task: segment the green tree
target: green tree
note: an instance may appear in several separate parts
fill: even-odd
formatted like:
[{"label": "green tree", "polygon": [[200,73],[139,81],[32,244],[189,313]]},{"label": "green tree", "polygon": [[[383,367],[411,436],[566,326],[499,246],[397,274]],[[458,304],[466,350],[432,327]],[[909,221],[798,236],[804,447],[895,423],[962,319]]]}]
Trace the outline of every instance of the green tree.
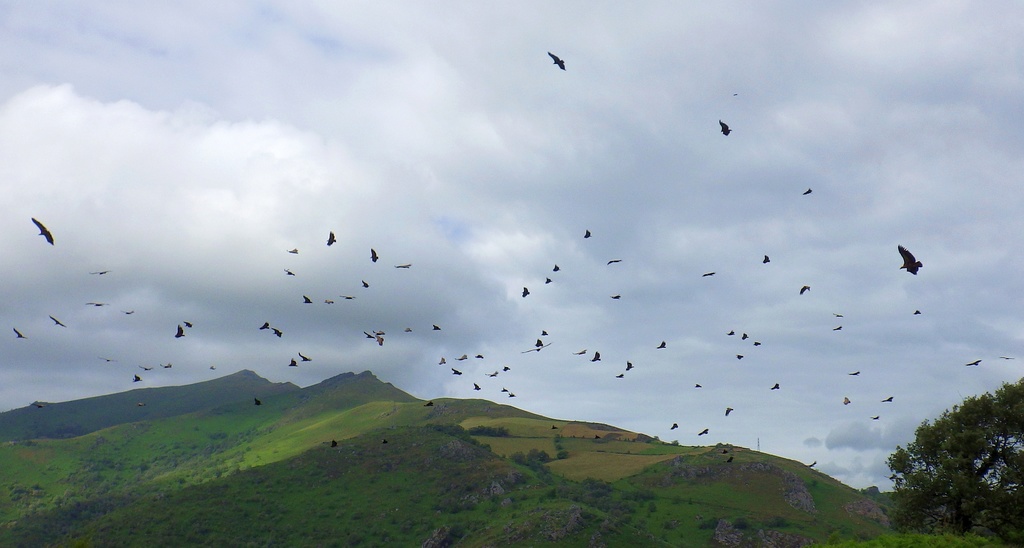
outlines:
[{"label": "green tree", "polygon": [[1024,543],[1024,488],[1022,474],[1024,467],[1024,378],[1014,384],[1007,383],[993,393],[968,398],[930,423],[926,420],[917,428],[914,441],[905,448],[899,447],[888,459],[889,468],[894,472],[893,519],[896,526],[908,531],[964,534],[976,529],[991,531],[1007,542]]}]

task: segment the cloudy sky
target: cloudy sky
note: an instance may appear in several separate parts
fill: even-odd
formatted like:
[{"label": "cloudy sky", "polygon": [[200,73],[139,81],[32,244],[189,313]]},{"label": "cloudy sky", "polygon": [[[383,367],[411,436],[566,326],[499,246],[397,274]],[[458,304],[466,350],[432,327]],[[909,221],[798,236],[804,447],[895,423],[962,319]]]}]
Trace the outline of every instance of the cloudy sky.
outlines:
[{"label": "cloudy sky", "polygon": [[[203,2],[5,3],[0,9],[0,329],[0,410],[148,387],[193,383],[247,368],[273,380],[306,386],[343,372],[368,370],[419,398],[481,397],[557,418],[605,422],[685,444],[734,443],[807,462],[853,486],[889,486],[885,457],[922,422],[965,398],[1024,376],[1022,174],[1024,170],[1024,5],[1008,0],[977,5],[969,2],[695,2],[337,3]],[[916,277],[901,269],[900,243],[925,264]],[[33,216],[51,229],[55,246],[38,236]],[[282,338],[257,328],[266,322],[282,330]],[[383,347],[362,332],[385,331]],[[565,72],[552,63],[549,51],[566,60]],[[313,360],[289,367],[300,351]],[[548,347],[530,353],[539,336]]]}]

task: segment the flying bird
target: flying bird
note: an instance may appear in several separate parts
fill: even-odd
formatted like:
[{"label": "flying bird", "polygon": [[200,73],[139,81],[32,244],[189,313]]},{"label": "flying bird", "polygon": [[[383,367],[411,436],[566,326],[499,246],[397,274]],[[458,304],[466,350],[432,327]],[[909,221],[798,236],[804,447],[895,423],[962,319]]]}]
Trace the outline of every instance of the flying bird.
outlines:
[{"label": "flying bird", "polygon": [[594,362],[599,361],[601,360],[600,353],[600,352],[595,351],[593,358],[590,361]]},{"label": "flying bird", "polygon": [[715,274],[715,272],[711,271],[713,272],[709,272],[702,274],[702,277],[707,277],[714,276]]},{"label": "flying bird", "polygon": [[545,284],[549,284],[553,282],[552,281],[551,278],[547,277],[546,276],[545,283]]},{"label": "flying bird", "polygon": [[976,366],[980,364],[982,360],[980,359],[978,359],[971,362],[965,364],[965,366]]},{"label": "flying bird", "polygon": [[620,294],[616,294],[609,297],[614,300],[619,300],[621,299],[621,295]]},{"label": "flying bird", "polygon": [[879,420],[880,418],[880,416],[876,416],[878,415],[870,417],[872,420]]},{"label": "flying bird", "polygon": [[141,377],[140,376],[136,374],[135,376],[134,374],[133,382],[138,382],[142,381]]},{"label": "flying bird", "polygon": [[621,373],[617,375],[616,374],[616,378],[624,378],[624,373]]},{"label": "flying bird", "polygon": [[193,326],[192,322],[187,321],[183,321],[184,326],[191,329]]},{"label": "flying bird", "polygon": [[741,354],[737,354],[736,357],[739,361],[740,360],[744,358],[744,355]]},{"label": "flying bird", "polygon": [[371,249],[371,261],[375,263],[376,262],[377,262],[379,257],[378,256],[377,252],[372,248]]},{"label": "flying bird", "polygon": [[851,401],[848,397],[844,397],[843,402],[844,405],[848,405],[852,402]]},{"label": "flying bird", "polygon": [[442,328],[435,324],[432,324],[432,330],[436,331],[440,331],[441,329]]},{"label": "flying bird", "polygon": [[303,295],[303,303],[306,304],[312,304],[312,300],[307,296]]},{"label": "flying bird", "polygon": [[67,326],[57,319],[51,315],[49,317],[53,322],[54,320],[55,325],[63,327],[67,327]]},{"label": "flying bird", "polygon": [[258,406],[262,405],[262,401],[257,398],[254,398],[254,405]]},{"label": "flying bird", "polygon": [[429,401],[424,404],[425,407],[430,407],[434,406],[434,403],[431,401]]},{"label": "flying bird", "polygon": [[833,327],[833,331],[838,331],[842,330],[842,326],[841,325],[834,328]]},{"label": "flying bird", "polygon": [[469,359],[467,354],[463,354],[463,355],[455,359],[458,361],[461,361]]},{"label": "flying bird", "polygon": [[473,383],[474,389],[474,390],[478,391],[482,389],[481,388],[477,383]]},{"label": "flying bird", "polygon": [[730,407],[727,407],[725,411],[725,416],[729,416],[729,415],[734,409]]},{"label": "flying bird", "polygon": [[17,339],[27,339],[17,328],[13,328],[14,331]]},{"label": "flying bird", "polygon": [[742,333],[741,338],[741,340],[745,340],[749,337],[747,333]]},{"label": "flying bird", "polygon": [[555,55],[548,51],[548,55],[552,58],[553,62],[553,64],[557,65],[562,71],[566,70],[565,67],[565,62]]},{"label": "flying bird", "polygon": [[799,292],[800,295],[804,295],[803,294],[811,289],[810,286],[806,285],[805,285],[803,286],[802,286]]},{"label": "flying bird", "polygon": [[369,288],[370,286],[365,280],[361,280],[362,287],[365,288]]},{"label": "flying bird", "polygon": [[728,125],[720,120],[719,121],[720,126],[721,130],[721,133],[726,136],[728,136],[731,132],[732,131]]},{"label": "flying bird", "polygon": [[700,432],[699,431],[698,436],[700,436],[708,434],[709,430],[707,427]]},{"label": "flying bird", "polygon": [[332,246],[336,241],[335,233],[332,231],[330,231],[329,234],[327,241],[327,246]]},{"label": "flying bird", "polygon": [[852,376],[856,376],[860,375],[860,371],[859,370],[854,372],[848,373],[848,375]]},{"label": "flying bird", "polygon": [[103,275],[109,273],[107,272],[111,272],[108,270],[102,270],[104,271],[99,271],[91,272],[88,274],[95,275]]},{"label": "flying bird", "polygon": [[808,465],[809,468],[813,468],[817,463],[817,461],[814,461]]},{"label": "flying bird", "polygon": [[810,188],[807,189],[807,190],[802,193],[802,195],[808,195],[812,193],[812,189]]},{"label": "flying bird", "polygon": [[886,402],[890,403],[893,402],[893,396],[890,396],[885,399],[881,400],[881,402],[886,403]]},{"label": "flying bird", "polygon": [[277,328],[271,327],[271,329],[276,336],[280,338],[282,337],[283,333],[282,331]]},{"label": "flying bird", "polygon": [[733,330],[732,330],[726,334],[729,336],[733,336],[735,335],[735,331]]},{"label": "flying bird", "polygon": [[175,337],[176,338],[180,338],[185,336],[184,332],[184,328],[179,324],[177,327],[177,331]]},{"label": "flying bird", "polygon": [[530,293],[530,292],[527,287],[524,287],[522,292],[522,296],[523,298],[527,297]]},{"label": "flying bird", "polygon": [[626,366],[626,371],[629,371],[633,369],[634,368],[633,364],[629,361],[627,361]]},{"label": "flying bird", "polygon": [[693,387],[698,389],[703,387],[702,386],[701,384],[695,384],[695,387]]},{"label": "flying bird", "polygon": [[583,349],[583,350],[576,352],[571,353],[574,355],[584,355],[587,353],[587,349]]},{"label": "flying bird", "polygon": [[771,390],[778,390],[780,389],[780,385],[779,383],[775,383],[770,389]]},{"label": "flying bird", "polygon": [[842,318],[844,317],[843,314],[833,313],[833,315],[837,318]]},{"label": "flying bird", "polygon": [[293,254],[298,254],[299,252],[299,250],[297,248],[293,248],[293,249],[287,251],[288,253]]},{"label": "flying bird", "polygon": [[306,362],[312,361],[311,359],[299,352],[298,355],[300,357],[301,361]]},{"label": "flying bird", "polygon": [[560,267],[556,264],[555,263],[553,270],[553,272],[557,272],[560,271]]},{"label": "flying bird", "polygon": [[917,275],[919,269],[923,267],[922,263],[915,258],[913,254],[900,244],[898,250],[903,260],[903,264],[899,269],[906,269],[909,273]]},{"label": "flying bird", "polygon": [[677,423],[673,423],[669,430],[672,430],[677,429],[679,427]]},{"label": "flying bird", "polygon": [[412,264],[410,263],[407,263],[403,264],[395,265],[396,270],[397,269],[407,269],[411,268]]},{"label": "flying bird", "polygon": [[289,367],[298,367],[298,365],[295,359],[293,358],[290,360]]},{"label": "flying bird", "polygon": [[264,323],[260,328],[259,326],[259,330],[263,330],[270,329],[271,327],[269,323],[270,322],[264,322]]},{"label": "flying bird", "polygon": [[765,254],[762,263],[765,264],[766,264],[770,262],[769,256]]},{"label": "flying bird", "polygon": [[657,349],[662,349],[666,348],[666,341],[662,341],[656,348]]},{"label": "flying bird", "polygon": [[607,263],[607,265],[611,265],[611,264],[623,262],[622,261],[621,259],[612,259],[614,260],[609,260]]},{"label": "flying bird", "polygon": [[921,311],[919,310],[915,310],[913,313],[913,315],[920,315],[921,313]]},{"label": "flying bird", "polygon": [[585,232],[584,238],[589,238],[591,237],[591,233],[588,228]]},{"label": "flying bird", "polygon": [[289,276],[295,276],[295,275],[292,271],[288,269],[284,269],[284,272]]},{"label": "flying bird", "polygon": [[40,231],[39,235],[43,236],[49,244],[54,245],[54,240],[52,235],[48,229],[40,222],[36,218],[31,218],[32,221]]},{"label": "flying bird", "polygon": [[453,375],[461,375],[464,374],[460,371],[453,368],[451,368]]},{"label": "flying bird", "polygon": [[154,369],[154,367],[138,366],[139,368],[144,370],[145,371],[150,371]]}]

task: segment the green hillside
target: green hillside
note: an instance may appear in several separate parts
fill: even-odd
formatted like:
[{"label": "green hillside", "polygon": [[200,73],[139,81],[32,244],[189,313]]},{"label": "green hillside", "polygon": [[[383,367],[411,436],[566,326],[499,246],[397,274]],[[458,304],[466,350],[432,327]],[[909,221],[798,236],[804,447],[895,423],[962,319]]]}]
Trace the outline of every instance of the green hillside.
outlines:
[{"label": "green hillside", "polygon": [[[262,405],[255,406],[250,393],[236,401],[208,407],[200,394],[208,383],[175,389],[196,408],[178,407],[179,414],[129,422],[114,420],[135,397],[105,396],[108,409],[91,401],[94,424],[112,420],[115,425],[75,437],[7,442],[0,449],[0,546],[37,546],[85,539],[97,545],[374,545],[448,545],[583,545],[587,544],[701,546],[717,541],[765,538],[792,545],[830,538],[872,538],[887,531],[885,512],[873,500],[827,476],[792,461],[738,447],[684,447],[664,443],[608,425],[550,419],[485,400],[436,399],[429,405],[366,373],[347,373],[304,389],[258,381],[278,391],[261,397]],[[77,402],[51,405],[57,420]]]}]

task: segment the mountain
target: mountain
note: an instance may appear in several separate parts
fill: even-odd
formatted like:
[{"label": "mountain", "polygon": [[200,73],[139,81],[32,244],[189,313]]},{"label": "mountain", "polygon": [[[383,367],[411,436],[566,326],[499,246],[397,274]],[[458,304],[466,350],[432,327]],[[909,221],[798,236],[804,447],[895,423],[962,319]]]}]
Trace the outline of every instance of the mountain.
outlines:
[{"label": "mountain", "polygon": [[[74,409],[90,409],[90,424],[112,424],[72,438],[11,441],[0,449],[0,546],[32,546],[79,542],[101,545],[424,545],[648,545],[695,546],[770,543],[796,547],[833,536],[868,539],[888,530],[884,508],[859,492],[797,462],[736,446],[690,447],[669,444],[610,425],[552,419],[485,400],[435,399],[429,405],[365,372],[344,374],[305,388],[270,383],[247,371],[217,380],[178,388],[173,394],[190,404],[167,405],[157,417],[131,422],[116,418],[135,405],[139,391],[26,410],[53,412],[55,424],[68,422]],[[219,380],[226,386],[261,387],[269,392],[256,407],[250,394],[217,405],[200,396]]]}]

